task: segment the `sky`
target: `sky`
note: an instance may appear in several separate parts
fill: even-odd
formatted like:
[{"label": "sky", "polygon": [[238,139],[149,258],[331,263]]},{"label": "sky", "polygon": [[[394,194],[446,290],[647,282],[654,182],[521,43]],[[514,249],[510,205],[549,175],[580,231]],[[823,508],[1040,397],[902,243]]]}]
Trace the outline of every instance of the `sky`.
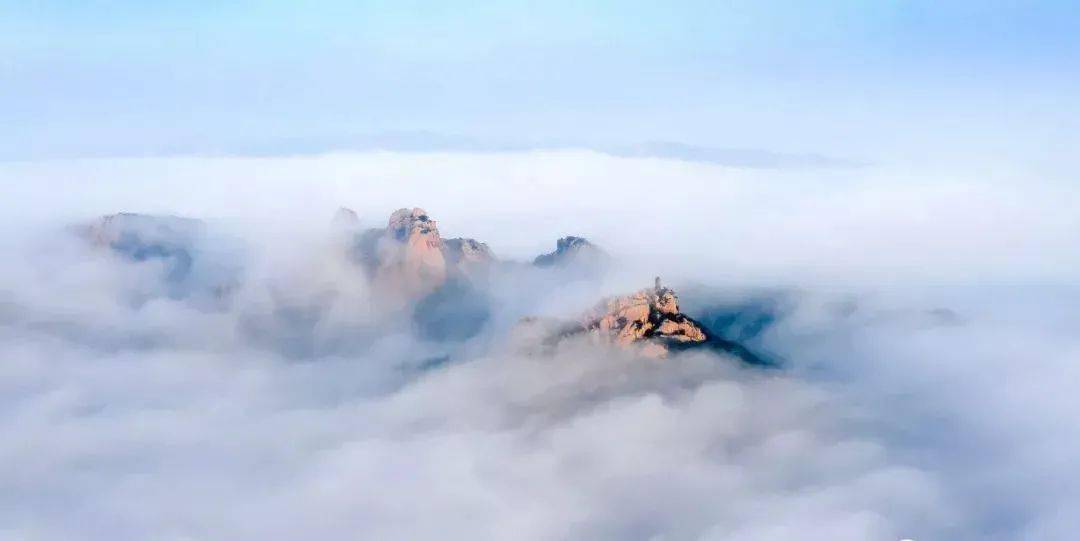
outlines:
[{"label": "sky", "polygon": [[770,1],[651,2],[306,2],[3,2],[0,6],[0,143],[4,160],[172,154],[282,154],[351,148],[400,147],[403,134],[421,148],[480,148],[567,147],[606,148],[661,142],[721,149],[744,149],[826,157],[845,163],[987,164],[1045,177],[1068,177],[1078,130],[1079,16],[1069,2],[828,1],[815,3]]}]

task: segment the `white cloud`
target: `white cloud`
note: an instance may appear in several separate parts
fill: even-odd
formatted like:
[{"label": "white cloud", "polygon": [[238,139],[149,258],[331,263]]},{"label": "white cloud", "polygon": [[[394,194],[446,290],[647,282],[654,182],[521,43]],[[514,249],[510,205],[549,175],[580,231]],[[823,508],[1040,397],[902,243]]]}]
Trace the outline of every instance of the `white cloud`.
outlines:
[{"label": "white cloud", "polygon": [[[500,155],[380,154],[264,159],[169,159],[0,165],[0,180],[13,187],[12,225],[0,235],[8,262],[0,273],[0,394],[0,448],[0,536],[31,539],[560,538],[743,539],[1058,539],[1080,529],[1067,512],[1080,502],[1075,392],[1080,353],[1075,331],[1077,255],[1071,246],[1077,196],[1051,183],[1017,189],[1009,182],[867,170],[820,173],[740,170],[697,164],[562,152]],[[568,343],[552,357],[525,356],[504,340],[505,322],[470,343],[446,345],[416,339],[405,321],[372,311],[365,280],[341,258],[327,224],[339,204],[357,208],[366,225],[380,225],[397,206],[424,206],[445,234],[487,240],[499,255],[521,258],[548,250],[560,234],[585,234],[624,258],[625,270],[598,284],[510,283],[493,288],[498,317],[510,320],[530,311],[572,313],[601,295],[648,284],[657,272],[672,286],[701,284],[697,307],[709,306],[708,288],[737,299],[763,287],[789,288],[782,316],[754,343],[787,360],[784,370],[759,371],[701,352],[657,363],[583,343]],[[162,296],[154,262],[132,264],[94,253],[57,231],[72,220],[121,210],[184,214],[207,219],[213,233],[199,257],[240,264],[239,289],[227,307]],[[446,353],[452,361],[428,371],[417,367]]]}]

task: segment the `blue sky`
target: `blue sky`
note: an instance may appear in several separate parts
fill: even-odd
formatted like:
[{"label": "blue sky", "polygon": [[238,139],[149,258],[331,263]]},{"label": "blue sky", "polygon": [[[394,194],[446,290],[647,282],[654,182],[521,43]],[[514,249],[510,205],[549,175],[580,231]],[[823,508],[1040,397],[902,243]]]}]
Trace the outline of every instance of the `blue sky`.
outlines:
[{"label": "blue sky", "polygon": [[706,147],[759,149],[777,152],[821,155],[856,161],[976,160],[985,155],[1055,171],[1071,163],[1071,149],[1080,143],[1080,15],[1066,2],[873,1],[549,2],[270,2],[4,1],[0,1],[0,158],[9,159],[192,152],[297,151],[347,145],[358,137],[420,132],[466,138],[495,146],[564,143],[603,147],[663,141]]}]

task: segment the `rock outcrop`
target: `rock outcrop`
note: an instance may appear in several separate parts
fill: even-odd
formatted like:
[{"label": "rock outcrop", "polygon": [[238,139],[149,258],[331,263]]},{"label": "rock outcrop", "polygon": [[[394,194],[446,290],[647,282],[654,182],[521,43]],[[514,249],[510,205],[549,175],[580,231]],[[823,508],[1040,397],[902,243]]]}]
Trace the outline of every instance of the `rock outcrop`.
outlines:
[{"label": "rock outcrop", "polygon": [[331,223],[333,227],[345,230],[357,228],[360,224],[359,218],[355,211],[346,207],[340,207],[335,213]]},{"label": "rock outcrop", "polygon": [[373,229],[354,235],[351,250],[352,259],[365,267],[376,299],[391,309],[411,309],[413,322],[421,336],[435,340],[463,340],[475,335],[486,322],[490,314],[487,295],[477,285],[485,281],[497,262],[488,245],[470,238],[442,239],[436,223],[422,208],[398,209],[391,216],[385,229]]},{"label": "rock outcrop", "polygon": [[487,244],[470,238],[453,238],[444,240],[443,247],[444,256],[450,269],[457,275],[470,280],[480,280],[485,279],[497,260]]},{"label": "rock outcrop", "polygon": [[434,292],[452,280],[478,281],[484,279],[497,260],[486,244],[470,238],[442,239],[436,223],[422,208],[398,209],[391,216],[385,229],[372,229],[356,235],[351,250],[354,259],[364,266],[378,291],[410,300],[416,300]]},{"label": "rock outcrop", "polygon": [[398,293],[410,298],[419,298],[436,290],[446,282],[447,266],[443,251],[443,244],[436,224],[422,208],[398,209],[390,217],[386,228],[376,246],[376,258],[373,279],[378,291]]},{"label": "rock outcrop", "polygon": [[609,260],[609,256],[603,251],[583,237],[567,236],[557,240],[555,251],[538,256],[533,261],[534,266],[542,268],[552,268],[574,270],[592,273],[602,270]]},{"label": "rock outcrop", "polygon": [[[452,280],[462,280],[479,286],[489,279],[495,269],[515,268],[513,264],[501,264],[488,245],[475,239],[462,237],[443,239],[434,220],[422,208],[398,209],[393,213],[385,229],[371,229],[353,234],[349,249],[352,259],[364,267],[378,292],[388,295],[395,295],[411,302],[435,291]],[[532,266],[559,270],[565,278],[594,277],[610,261],[608,255],[583,237],[570,236],[559,239],[554,252],[536,257]],[[335,218],[335,223],[354,223],[354,215],[344,207]]]},{"label": "rock outcrop", "polygon": [[632,349],[648,357],[663,358],[675,351],[700,347],[731,354],[750,364],[764,365],[768,363],[739,344],[711,335],[703,325],[681,312],[676,294],[670,289],[662,286],[658,278],[654,287],[623,296],[606,299],[574,322],[547,318],[525,318],[513,333],[526,344],[536,344],[546,349],[555,346],[562,340],[577,336],[584,336],[619,347]]},{"label": "rock outcrop", "polygon": [[645,289],[632,294],[606,300],[584,316],[581,323],[586,331],[598,335],[605,340],[621,346],[641,345],[643,354],[663,357],[675,346],[705,343],[709,338],[702,326],[679,311],[678,300],[674,292],[662,286],[658,278],[654,288]]}]

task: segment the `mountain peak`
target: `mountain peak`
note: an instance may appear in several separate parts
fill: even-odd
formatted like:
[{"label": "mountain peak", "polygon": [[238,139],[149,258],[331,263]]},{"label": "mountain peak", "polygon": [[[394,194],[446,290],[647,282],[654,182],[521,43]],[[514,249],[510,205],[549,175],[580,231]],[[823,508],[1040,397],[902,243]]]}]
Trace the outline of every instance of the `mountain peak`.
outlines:
[{"label": "mountain peak", "polygon": [[608,254],[583,237],[573,236],[566,236],[557,240],[555,251],[536,257],[533,262],[534,266],[541,268],[558,269],[585,276],[594,276],[603,271],[611,260]]},{"label": "mountain peak", "polygon": [[658,277],[653,288],[641,290],[632,294],[606,299],[582,318],[582,326],[588,331],[593,332],[618,345],[626,346],[641,343],[644,351],[648,355],[661,357],[666,355],[673,345],[683,345],[707,342],[709,337],[701,325],[679,311],[677,295],[672,290],[661,286]]}]

